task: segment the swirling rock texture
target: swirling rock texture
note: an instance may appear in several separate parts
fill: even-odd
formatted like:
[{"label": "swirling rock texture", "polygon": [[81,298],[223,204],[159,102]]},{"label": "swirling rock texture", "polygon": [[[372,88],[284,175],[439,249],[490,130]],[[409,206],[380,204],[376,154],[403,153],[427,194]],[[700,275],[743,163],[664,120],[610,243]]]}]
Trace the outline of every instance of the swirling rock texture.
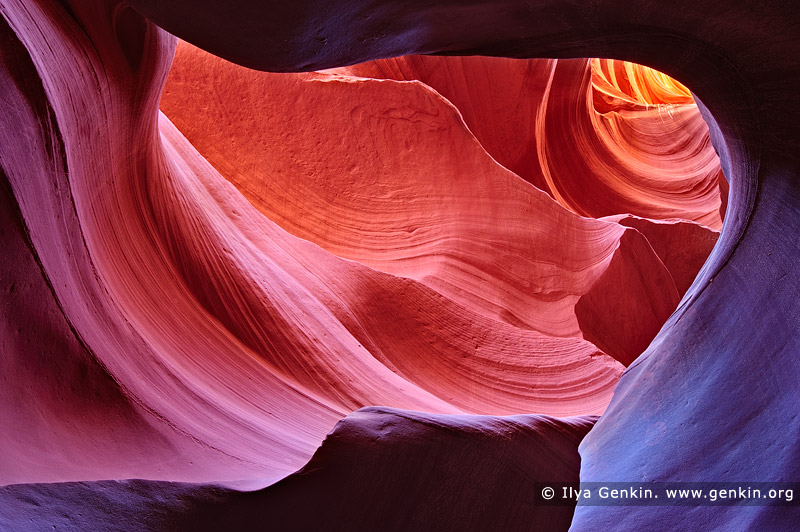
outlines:
[{"label": "swirling rock texture", "polygon": [[[689,219],[720,226],[719,164],[709,142],[701,116],[682,91],[681,119],[667,128],[672,148],[660,145],[661,174],[652,167],[647,182],[636,182],[634,193],[645,196],[652,181],[673,192],[662,202],[663,210],[646,214],[671,220],[659,236],[640,225],[633,231],[576,216],[502,167],[489,155],[514,149],[537,161],[531,168],[541,169],[535,139],[547,137],[540,123],[552,120],[543,102],[550,93],[546,79],[556,71],[557,62],[483,58],[407,57],[308,75],[277,75],[246,70],[184,43],[180,44],[161,101],[161,109],[202,154],[265,215],[293,234],[314,242],[334,254],[396,276],[413,279],[453,301],[495,320],[557,337],[584,337],[626,365],[641,353],[677,304],[715,242],[715,233]],[[629,114],[617,123],[662,124],[666,116],[629,100],[622,104],[604,103],[603,115],[593,109],[589,61],[568,61],[572,84],[581,86],[586,117]],[[605,158],[621,162],[601,170],[612,179],[644,179],[622,164],[628,157],[651,158],[652,139],[620,148],[605,138]],[[580,162],[581,145],[566,141],[570,122],[560,118],[554,142]],[[678,227],[697,227],[682,253],[684,261],[665,260],[665,251],[685,246],[674,238],[685,230]],[[681,180],[666,159],[681,167],[698,166],[701,170]],[[610,213],[631,212],[630,203],[620,199]],[[608,296],[626,279],[626,297]],[[399,338],[383,346],[372,346],[371,352],[397,348]],[[563,172],[579,176],[586,168],[564,168]],[[532,132],[520,142],[514,135],[520,130]],[[427,386],[441,387],[441,372]],[[477,115],[462,121],[462,108]],[[608,131],[591,138],[597,143]],[[687,275],[672,270],[686,267]],[[671,106],[675,96],[664,95]],[[614,96],[625,97],[619,87]]]},{"label": "swirling rock texture", "polygon": [[[529,412],[559,416],[605,413],[581,444],[581,480],[793,480],[797,473],[797,259],[797,82],[800,21],[790,3],[768,2],[761,5],[628,2],[411,1],[206,2],[2,0],[2,119],[3,298],[2,484],[29,483],[3,489],[6,528],[65,527],[76,530],[193,528],[233,511],[241,528],[264,526],[271,512],[286,529],[315,529],[351,508],[358,526],[404,529],[479,529],[505,515],[508,529],[529,528],[542,519],[568,523],[573,509],[525,508],[520,496],[537,480],[576,479],[576,447],[595,418],[467,416]],[[771,507],[577,507],[572,530],[786,529],[794,515]],[[654,72],[613,61],[415,57],[380,59],[412,53],[476,54],[520,58],[613,57],[651,65],[683,81],[701,101],[699,116],[684,87]],[[338,425],[302,472],[254,493],[156,480],[264,486],[301,468],[339,418],[374,403],[429,413],[382,409],[357,412]],[[177,40],[154,24],[226,60],[268,72],[329,71],[288,75],[248,72],[182,43],[158,110]],[[416,470],[447,479],[436,497],[412,494],[429,484]],[[731,184],[729,201],[704,128],[704,121]],[[722,236],[697,279],[692,281],[725,216]],[[32,484],[122,478],[151,479],[129,483]],[[103,516],[106,503],[128,517],[130,527]],[[269,505],[299,509],[282,516]],[[615,381],[629,364],[607,408]]]},{"label": "swirling rock texture", "polygon": [[413,56],[364,63],[339,70],[353,74],[402,80],[421,80],[455,104],[472,132],[494,159],[558,200],[565,207],[583,216],[596,217],[625,213],[656,219],[677,218],[692,220],[719,231],[727,192],[720,195],[720,184],[726,185],[715,152],[710,149],[706,126],[696,111],[691,95],[685,87],[658,71],[615,60],[518,60],[474,57],[452,58]]}]

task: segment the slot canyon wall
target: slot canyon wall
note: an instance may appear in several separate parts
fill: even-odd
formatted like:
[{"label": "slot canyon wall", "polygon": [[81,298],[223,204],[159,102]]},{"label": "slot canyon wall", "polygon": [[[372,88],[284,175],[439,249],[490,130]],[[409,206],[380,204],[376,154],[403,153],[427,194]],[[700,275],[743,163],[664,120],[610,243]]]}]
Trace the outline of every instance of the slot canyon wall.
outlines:
[{"label": "slot canyon wall", "polygon": [[535,481],[797,481],[798,284],[797,95],[800,19],[789,2],[739,3],[564,2],[302,1],[280,6],[249,1],[209,2],[2,0],[0,147],[2,230],[0,459],[0,526],[13,530],[49,528],[84,530],[314,529],[331,520],[343,529],[434,530],[502,530],[785,529],[796,517],[792,509],[763,506],[666,507],[534,507],[527,496]]}]

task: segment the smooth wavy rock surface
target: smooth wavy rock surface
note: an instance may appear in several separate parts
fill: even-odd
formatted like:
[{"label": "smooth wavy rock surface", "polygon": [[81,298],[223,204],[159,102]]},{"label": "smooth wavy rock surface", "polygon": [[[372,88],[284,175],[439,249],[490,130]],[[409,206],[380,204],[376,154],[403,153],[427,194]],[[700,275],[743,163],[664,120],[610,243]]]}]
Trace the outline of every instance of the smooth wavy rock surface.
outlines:
[{"label": "smooth wavy rock surface", "polygon": [[553,60],[549,59],[525,60],[500,58],[410,56],[370,62],[334,70],[365,77],[423,81],[458,107],[467,125],[490,155],[503,165],[546,192],[570,210],[584,216],[597,217],[624,213],[655,219],[678,218],[692,220],[716,230],[721,229],[726,189],[719,191],[723,177],[704,122],[688,90],[664,74],[645,67],[619,61],[596,59]]},{"label": "smooth wavy rock surface", "polygon": [[304,531],[331,529],[367,532],[377,530],[404,531],[567,530],[574,510],[574,506],[546,506],[533,504],[531,498],[540,478],[556,482],[577,482],[580,460],[576,447],[595,421],[594,417],[559,419],[530,415],[503,417],[473,416],[445,416],[374,407],[359,410],[339,422],[302,470],[261,491],[241,492],[215,486],[139,480],[19,485],[0,487],[0,527],[4,530],[41,530],[52,527],[65,531],[117,530],[120,523],[138,531],[240,531],[261,530]]},{"label": "smooth wavy rock surface", "polygon": [[[612,258],[626,229],[614,223],[585,221],[565,211],[488,158],[439,97],[434,103],[450,117],[437,128],[456,128],[462,145],[472,142],[475,162],[496,175],[501,191],[524,208],[530,201],[546,206],[585,246],[571,267],[586,270],[564,280],[555,272],[550,289],[567,301],[555,301],[552,322],[568,321],[565,335],[548,334],[501,319],[504,301],[524,315],[538,302],[522,289],[533,280],[500,270],[494,305],[482,303],[468,279],[488,275],[482,271],[452,280],[465,289],[436,290],[437,284],[347,260],[286,232],[258,211],[195,150],[156,108],[175,39],[111,4],[77,7],[74,15],[96,33],[87,35],[60,5],[44,3],[24,7],[9,2],[3,53],[7,67],[5,131],[26,131],[26,150],[15,149],[16,135],[3,136],[3,169],[10,193],[6,236],[12,251],[4,264],[9,279],[4,344],[15,356],[4,361],[6,405],[2,413],[17,430],[2,432],[5,454],[0,481],[10,483],[137,477],[183,481],[243,481],[262,485],[294,471],[305,462],[336,420],[365,405],[383,404],[432,412],[505,414],[528,411],[560,415],[602,412],[623,367],[581,337],[570,306]],[[462,213],[466,229],[437,235],[430,220],[439,254],[464,252],[451,271],[481,257],[466,244],[487,227],[471,228]],[[510,259],[520,242],[509,232],[502,248]],[[542,267],[544,271],[559,269],[557,256]],[[115,16],[115,35],[101,22]],[[391,175],[387,184],[397,189],[401,180]],[[138,47],[129,32],[144,37]],[[541,246],[555,247],[542,235]]]},{"label": "smooth wavy rock surface", "polygon": [[[437,414],[537,412],[561,415],[602,412],[624,364],[629,363],[604,414],[581,444],[581,481],[789,481],[798,477],[798,274],[798,103],[800,18],[793,3],[589,2],[310,0],[278,5],[242,0],[211,2],[1,0],[0,145],[3,213],[2,368],[2,483],[136,477],[165,480],[270,483],[303,465],[336,420],[366,404],[382,404]],[[219,144],[244,163],[238,176],[213,151],[220,125],[214,125],[207,147],[157,111],[177,40],[144,18],[221,57],[262,70],[297,72],[333,68],[405,54],[443,53],[552,58],[546,94],[533,100],[536,155],[496,149],[502,125],[475,126],[442,86],[338,72],[303,74],[261,83],[209,64],[209,80],[218,85],[225,118],[243,123],[235,146]],[[702,507],[577,507],[571,530],[788,529],[797,521],[791,510],[762,506]],[[704,126],[681,85],[613,63],[561,60],[567,57],[610,57],[648,64],[679,79],[695,93]],[[316,149],[291,135],[320,123],[318,116],[341,128]],[[270,129],[282,123],[287,138],[271,141],[272,157],[237,147]],[[706,249],[725,212],[721,237],[697,279],[682,252]],[[265,110],[242,87],[251,83],[294,96]],[[333,176],[321,173],[313,162],[326,154],[340,166]],[[709,138],[730,181],[730,199],[712,158]],[[652,342],[655,329],[689,284],[688,292]],[[330,179],[349,176],[357,186],[346,193]],[[183,95],[187,109],[202,109],[203,103],[190,93]],[[190,60],[182,82],[204,75]],[[352,158],[354,136],[369,147]],[[404,130],[411,109],[420,129]],[[478,482],[470,495],[491,501]],[[355,111],[362,96],[371,105],[361,116]],[[661,120],[669,130],[669,143],[659,138]],[[278,194],[271,181],[297,190]],[[503,432],[488,420],[490,439]],[[332,98],[311,106],[319,91]],[[385,136],[388,124],[403,135]]]},{"label": "smooth wavy rock surface", "polygon": [[[51,334],[40,333],[47,320],[9,321],[4,339],[21,361],[8,360],[8,417],[20,430],[4,436],[9,457],[1,479],[5,483],[136,477],[190,481],[206,480],[266,483],[300,467],[336,420],[362,405],[381,404],[444,413],[508,414],[527,411],[560,416],[603,412],[621,370],[644,348],[679,300],[672,274],[639,229],[577,216],[490,158],[450,102],[423,84],[361,78],[330,73],[283,76],[245,72],[184,44],[162,102],[216,167],[211,166],[156,107],[175,41],[128,10],[104,3],[67,10],[46,2],[26,7],[9,2],[4,54],[9,68],[7,131],[27,130],[29,150],[14,150],[15,135],[4,136],[4,172],[19,209],[9,208],[9,259],[9,309],[16,305],[53,322]],[[39,379],[25,352],[35,352],[39,364],[74,378],[54,383]],[[209,91],[224,87],[226,104],[215,108]],[[650,273],[631,284],[624,277],[637,267]],[[20,399],[29,387],[43,388],[28,405]],[[610,297],[623,278],[628,286],[626,298]],[[203,111],[210,114],[202,128],[190,128]],[[84,34],[72,16],[95,33]],[[47,458],[30,458],[34,448]]]},{"label": "smooth wavy rock surface", "polygon": [[[180,43],[160,107],[203,155],[262,212],[292,233],[316,243],[335,254],[393,275],[415,279],[453,301],[500,321],[553,336],[595,338],[609,334],[617,337],[600,348],[627,365],[643,350],[672,311],[688,285],[678,294],[668,270],[640,232],[575,215],[492,160],[450,102],[424,84],[356,77],[330,71],[323,74],[294,75],[261,73],[238,67],[188,45]],[[473,64],[516,75],[523,61],[469,58]],[[582,314],[603,314],[592,318],[576,316],[576,304],[591,291],[602,307]],[[627,297],[608,297],[633,270],[647,273],[626,284]],[[711,247],[702,247],[686,267],[696,273]],[[460,67],[463,58],[414,58],[439,61],[444,72],[450,63]],[[475,87],[471,79],[486,79],[472,71],[459,77],[464,87]],[[472,99],[471,105],[480,107],[491,93],[488,88]],[[534,86],[520,100],[534,98],[543,89]],[[535,72],[540,62],[530,62],[526,68]],[[519,115],[536,117],[536,108]],[[358,71],[369,69],[371,63],[354,67]],[[503,119],[485,117],[490,125]],[[695,120],[704,123],[693,105]],[[697,225],[698,233],[713,233]]]}]

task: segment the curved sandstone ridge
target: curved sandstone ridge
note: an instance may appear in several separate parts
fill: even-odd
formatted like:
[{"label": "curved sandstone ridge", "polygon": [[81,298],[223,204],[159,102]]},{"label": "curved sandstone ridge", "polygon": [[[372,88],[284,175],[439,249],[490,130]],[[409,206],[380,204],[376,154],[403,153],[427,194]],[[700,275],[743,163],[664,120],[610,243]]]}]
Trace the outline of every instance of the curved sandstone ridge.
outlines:
[{"label": "curved sandstone ridge", "polygon": [[[3,483],[137,477],[183,481],[240,481],[261,486],[299,468],[337,419],[364,405],[381,404],[441,413],[504,414],[530,412],[562,416],[603,412],[622,369],[644,349],[678,302],[677,284],[664,258],[676,245],[666,232],[651,243],[639,226],[577,216],[489,156],[450,101],[424,84],[323,73],[279,75],[246,71],[182,44],[170,81],[161,95],[176,40],[129,10],[106,1],[67,10],[49,1],[26,6],[7,1],[3,60],[8,66],[6,130],[26,133],[3,137],[3,168],[7,189],[8,294],[4,343],[16,356],[7,360],[6,421],[18,430],[4,433]],[[685,277],[697,270],[709,248],[698,247]],[[156,108],[161,105],[183,132]]]},{"label": "curved sandstone ridge", "polygon": [[[496,160],[551,196],[570,210],[584,216],[597,217],[625,213],[656,219],[677,218],[692,220],[716,230],[721,229],[726,187],[720,192],[720,184],[725,181],[704,123],[687,88],[660,72],[639,65],[606,59],[530,60],[478,57],[443,57],[411,56],[371,62],[334,70],[354,75],[401,80],[421,80],[452,102],[482,145]],[[176,63],[180,72],[182,60],[180,52]]]},{"label": "curved sandstone ridge", "polygon": [[[497,320],[553,336],[594,338],[609,334],[617,338],[600,349],[628,365],[643,350],[675,307],[688,284],[678,294],[670,273],[639,232],[576,216],[495,162],[457,107],[426,85],[350,76],[352,72],[383,77],[420,60],[428,67],[422,74],[447,72],[450,86],[458,79],[463,108],[482,113],[476,127],[493,128],[510,137],[505,110],[496,118],[488,112],[498,106],[490,88],[472,82],[495,78],[489,72],[516,83],[518,102],[534,102],[546,89],[546,80],[534,77],[550,71],[548,62],[479,58],[412,57],[369,63],[321,74],[280,75],[248,71],[181,42],[161,99],[161,107],[192,144],[266,216],[299,237],[315,242],[335,254],[391,274],[417,280],[442,295]],[[603,314],[580,320],[574,306],[591,291],[603,307],[583,314]],[[698,254],[686,263],[695,275],[711,248],[702,246],[684,255]],[[536,122],[537,108],[516,109],[515,119]],[[630,274],[638,271],[622,298],[611,295]],[[667,167],[673,158],[662,153],[660,166]],[[578,145],[563,148],[577,159]],[[708,154],[694,156],[694,164],[703,164]],[[692,118],[704,125],[694,105]],[[684,132],[673,141],[678,145],[686,141]],[[673,239],[667,247],[681,248],[681,242]],[[535,152],[535,134],[526,148]],[[718,202],[712,208],[719,222]],[[698,225],[698,234],[712,232]],[[404,71],[409,79],[416,71]]]},{"label": "curved sandstone ridge", "polygon": [[339,422],[304,468],[264,490],[246,493],[215,486],[141,480],[19,485],[0,487],[0,528],[6,530],[41,529],[53,527],[71,532],[118,529],[120,522],[141,532],[179,531],[243,531],[259,530],[304,531],[330,529],[367,532],[380,529],[393,531],[422,530],[453,531],[568,529],[575,505],[548,506],[531,503],[540,481],[577,484],[580,459],[576,448],[596,419],[590,416],[561,419],[530,415],[503,417],[456,415],[447,416],[375,407],[359,410]]},{"label": "curved sandstone ridge", "polygon": [[[0,483],[129,477],[266,484],[303,465],[336,420],[368,403],[444,414],[534,412],[561,415],[602,412],[624,364],[629,364],[604,415],[581,444],[581,481],[786,481],[797,477],[797,272],[797,205],[800,19],[790,1],[718,6],[602,0],[595,3],[437,0],[303,0],[281,6],[241,0],[214,2],[2,0],[0,144],[3,213],[2,418]],[[514,87],[543,76],[546,86],[524,106],[519,147],[502,124],[487,122],[475,111],[492,92],[471,81],[375,79],[353,70],[277,77],[239,72],[191,51],[180,83],[211,82],[218,94],[167,94],[178,129],[157,108],[177,41],[139,13],[184,39],[237,63],[264,70],[302,72],[413,53],[476,54],[515,57],[611,57],[649,64],[684,81],[700,99],[694,108],[683,87],[657,75],[612,63],[555,60],[526,63]],[[779,508],[746,505],[725,508],[577,507],[572,530],[671,530],[687,526],[786,530],[793,516]],[[222,117],[205,136],[185,129],[204,112]],[[698,279],[692,280],[720,222],[724,210],[726,227]],[[726,205],[722,181],[707,139],[713,142],[732,189]],[[495,503],[476,480],[467,500]],[[446,442],[459,473],[472,461]],[[455,73],[495,68],[478,58],[474,67],[452,66]],[[503,436],[499,421],[486,419],[490,439]],[[651,343],[654,334],[688,285],[688,293]],[[404,474],[426,466],[401,459]],[[338,170],[327,174],[317,165],[323,157]],[[327,120],[337,133],[314,134]],[[368,430],[355,441],[369,446]],[[270,157],[257,148],[269,141]]]}]

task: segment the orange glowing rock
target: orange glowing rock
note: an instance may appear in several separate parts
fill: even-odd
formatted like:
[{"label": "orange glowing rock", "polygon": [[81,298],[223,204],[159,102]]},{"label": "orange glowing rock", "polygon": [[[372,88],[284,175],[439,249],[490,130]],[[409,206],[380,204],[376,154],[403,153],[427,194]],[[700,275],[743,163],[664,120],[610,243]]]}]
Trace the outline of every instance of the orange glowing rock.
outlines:
[{"label": "orange glowing rock", "polygon": [[401,80],[421,80],[453,103],[486,151],[497,161],[552,196],[567,208],[583,216],[598,217],[625,213],[647,218],[692,220],[718,231],[721,227],[727,189],[704,122],[687,87],[662,73],[636,64],[602,59],[586,60],[512,59],[477,57],[443,57],[409,56],[370,62],[333,70],[360,76]]},{"label": "orange glowing rock", "polygon": [[[180,45],[160,105],[198,150],[264,214],[294,234],[314,242],[337,255],[393,275],[414,279],[449,299],[491,319],[556,337],[615,338],[597,343],[602,350],[627,364],[640,354],[676,306],[681,294],[661,259],[638,231],[624,230],[619,225],[578,217],[498,164],[483,148],[452,103],[420,82],[397,82],[386,77],[431,77],[484,119],[476,120],[477,128],[510,132],[506,120],[492,118],[491,91],[488,80],[508,89],[508,97],[493,106],[509,108],[512,94],[530,107],[514,109],[517,122],[537,119],[535,94],[548,95],[546,79],[558,62],[478,58],[411,57],[380,61],[316,74],[266,74],[242,69],[184,43]],[[687,252],[698,257],[686,269],[697,272],[710,247]],[[639,284],[627,283],[625,297],[616,296],[620,282],[638,270]],[[572,61],[567,65],[582,68],[588,77],[588,63]],[[371,74],[385,79],[353,77],[352,73]],[[518,124],[519,129],[533,131],[537,128]],[[605,272],[612,263],[617,273]],[[694,118],[704,124],[694,108]]]},{"label": "orange glowing rock", "polygon": [[[10,248],[22,250],[8,264],[9,276],[35,280],[40,265],[38,312],[53,312],[52,328],[64,337],[70,356],[45,361],[66,375],[88,370],[87,394],[103,397],[107,409],[64,412],[41,391],[30,407],[42,415],[25,415],[18,438],[7,434],[2,442],[11,460],[3,473],[6,482],[133,477],[266,483],[299,468],[338,419],[363,406],[377,404],[436,413],[511,414],[524,411],[560,416],[603,413],[622,370],[647,344],[675,306],[709,246],[691,247],[686,261],[674,251],[687,234],[713,241],[713,232],[690,221],[655,222],[637,218],[594,219],[575,214],[591,203],[571,204],[564,192],[582,181],[542,191],[557,164],[550,153],[556,147],[554,79],[579,96],[579,124],[594,153],[612,144],[617,130],[598,128],[603,116],[592,110],[589,61],[534,61],[411,57],[341,70],[298,74],[267,74],[244,69],[181,43],[164,90],[174,40],[130,11],[103,4],[103,9],[77,8],[75,15],[97,30],[95,46],[59,29],[59,7],[14,8],[14,20],[23,28],[11,67],[27,85],[10,85],[5,121],[30,133],[24,151],[5,138],[3,167],[20,212],[10,215],[32,235],[32,256],[25,258],[23,231],[8,239]],[[608,73],[605,103],[642,111],[630,92],[642,93],[649,77],[625,87]],[[632,204],[606,190],[596,198],[616,214]],[[60,450],[40,430],[41,420],[52,418],[55,438],[72,443]],[[655,128],[647,110],[619,122]],[[86,460],[95,438],[102,444],[102,466]],[[409,68],[403,81],[366,69]],[[562,154],[579,154],[588,149],[564,138]],[[46,336],[30,322],[23,336],[45,343]],[[630,194],[640,199],[653,191],[634,179]],[[22,459],[34,447],[49,457],[35,463]],[[505,80],[503,97],[489,102],[497,79]],[[114,37],[103,32],[104,16],[116,18]],[[706,151],[682,153],[703,167]],[[124,436],[118,444],[104,432],[107,425]],[[683,102],[686,121],[694,124],[696,112]],[[681,215],[679,200],[660,214]],[[532,97],[507,110],[520,91]],[[130,37],[150,27],[142,43]],[[130,460],[130,441],[136,441],[136,460]],[[29,385],[20,377],[17,393]]]},{"label": "orange glowing rock", "polygon": [[[317,518],[371,530],[437,522],[454,527],[526,529],[548,510],[534,504],[536,482],[554,477],[584,482],[776,482],[800,477],[798,403],[800,204],[800,15],[793,1],[727,2],[722,9],[695,1],[297,0],[290,2],[182,0],[0,0],[0,427],[0,485],[0,502],[0,528],[143,529],[183,528],[264,527],[263,498],[281,507],[288,527],[318,528]],[[585,505],[557,510],[559,527],[573,532],[671,530],[711,523],[718,529],[790,530],[798,520],[788,505],[745,503],[718,508],[700,505]],[[649,64],[685,81],[686,87],[655,71],[615,61],[396,57],[410,54],[456,54],[523,58],[614,57]],[[245,72],[182,45],[163,99],[177,35],[240,65],[288,75]],[[310,468],[254,495],[181,481],[266,485],[297,470],[317,451]],[[523,411],[554,414],[603,413],[599,418],[465,416]],[[145,481],[57,484],[53,481],[133,478]]]}]

